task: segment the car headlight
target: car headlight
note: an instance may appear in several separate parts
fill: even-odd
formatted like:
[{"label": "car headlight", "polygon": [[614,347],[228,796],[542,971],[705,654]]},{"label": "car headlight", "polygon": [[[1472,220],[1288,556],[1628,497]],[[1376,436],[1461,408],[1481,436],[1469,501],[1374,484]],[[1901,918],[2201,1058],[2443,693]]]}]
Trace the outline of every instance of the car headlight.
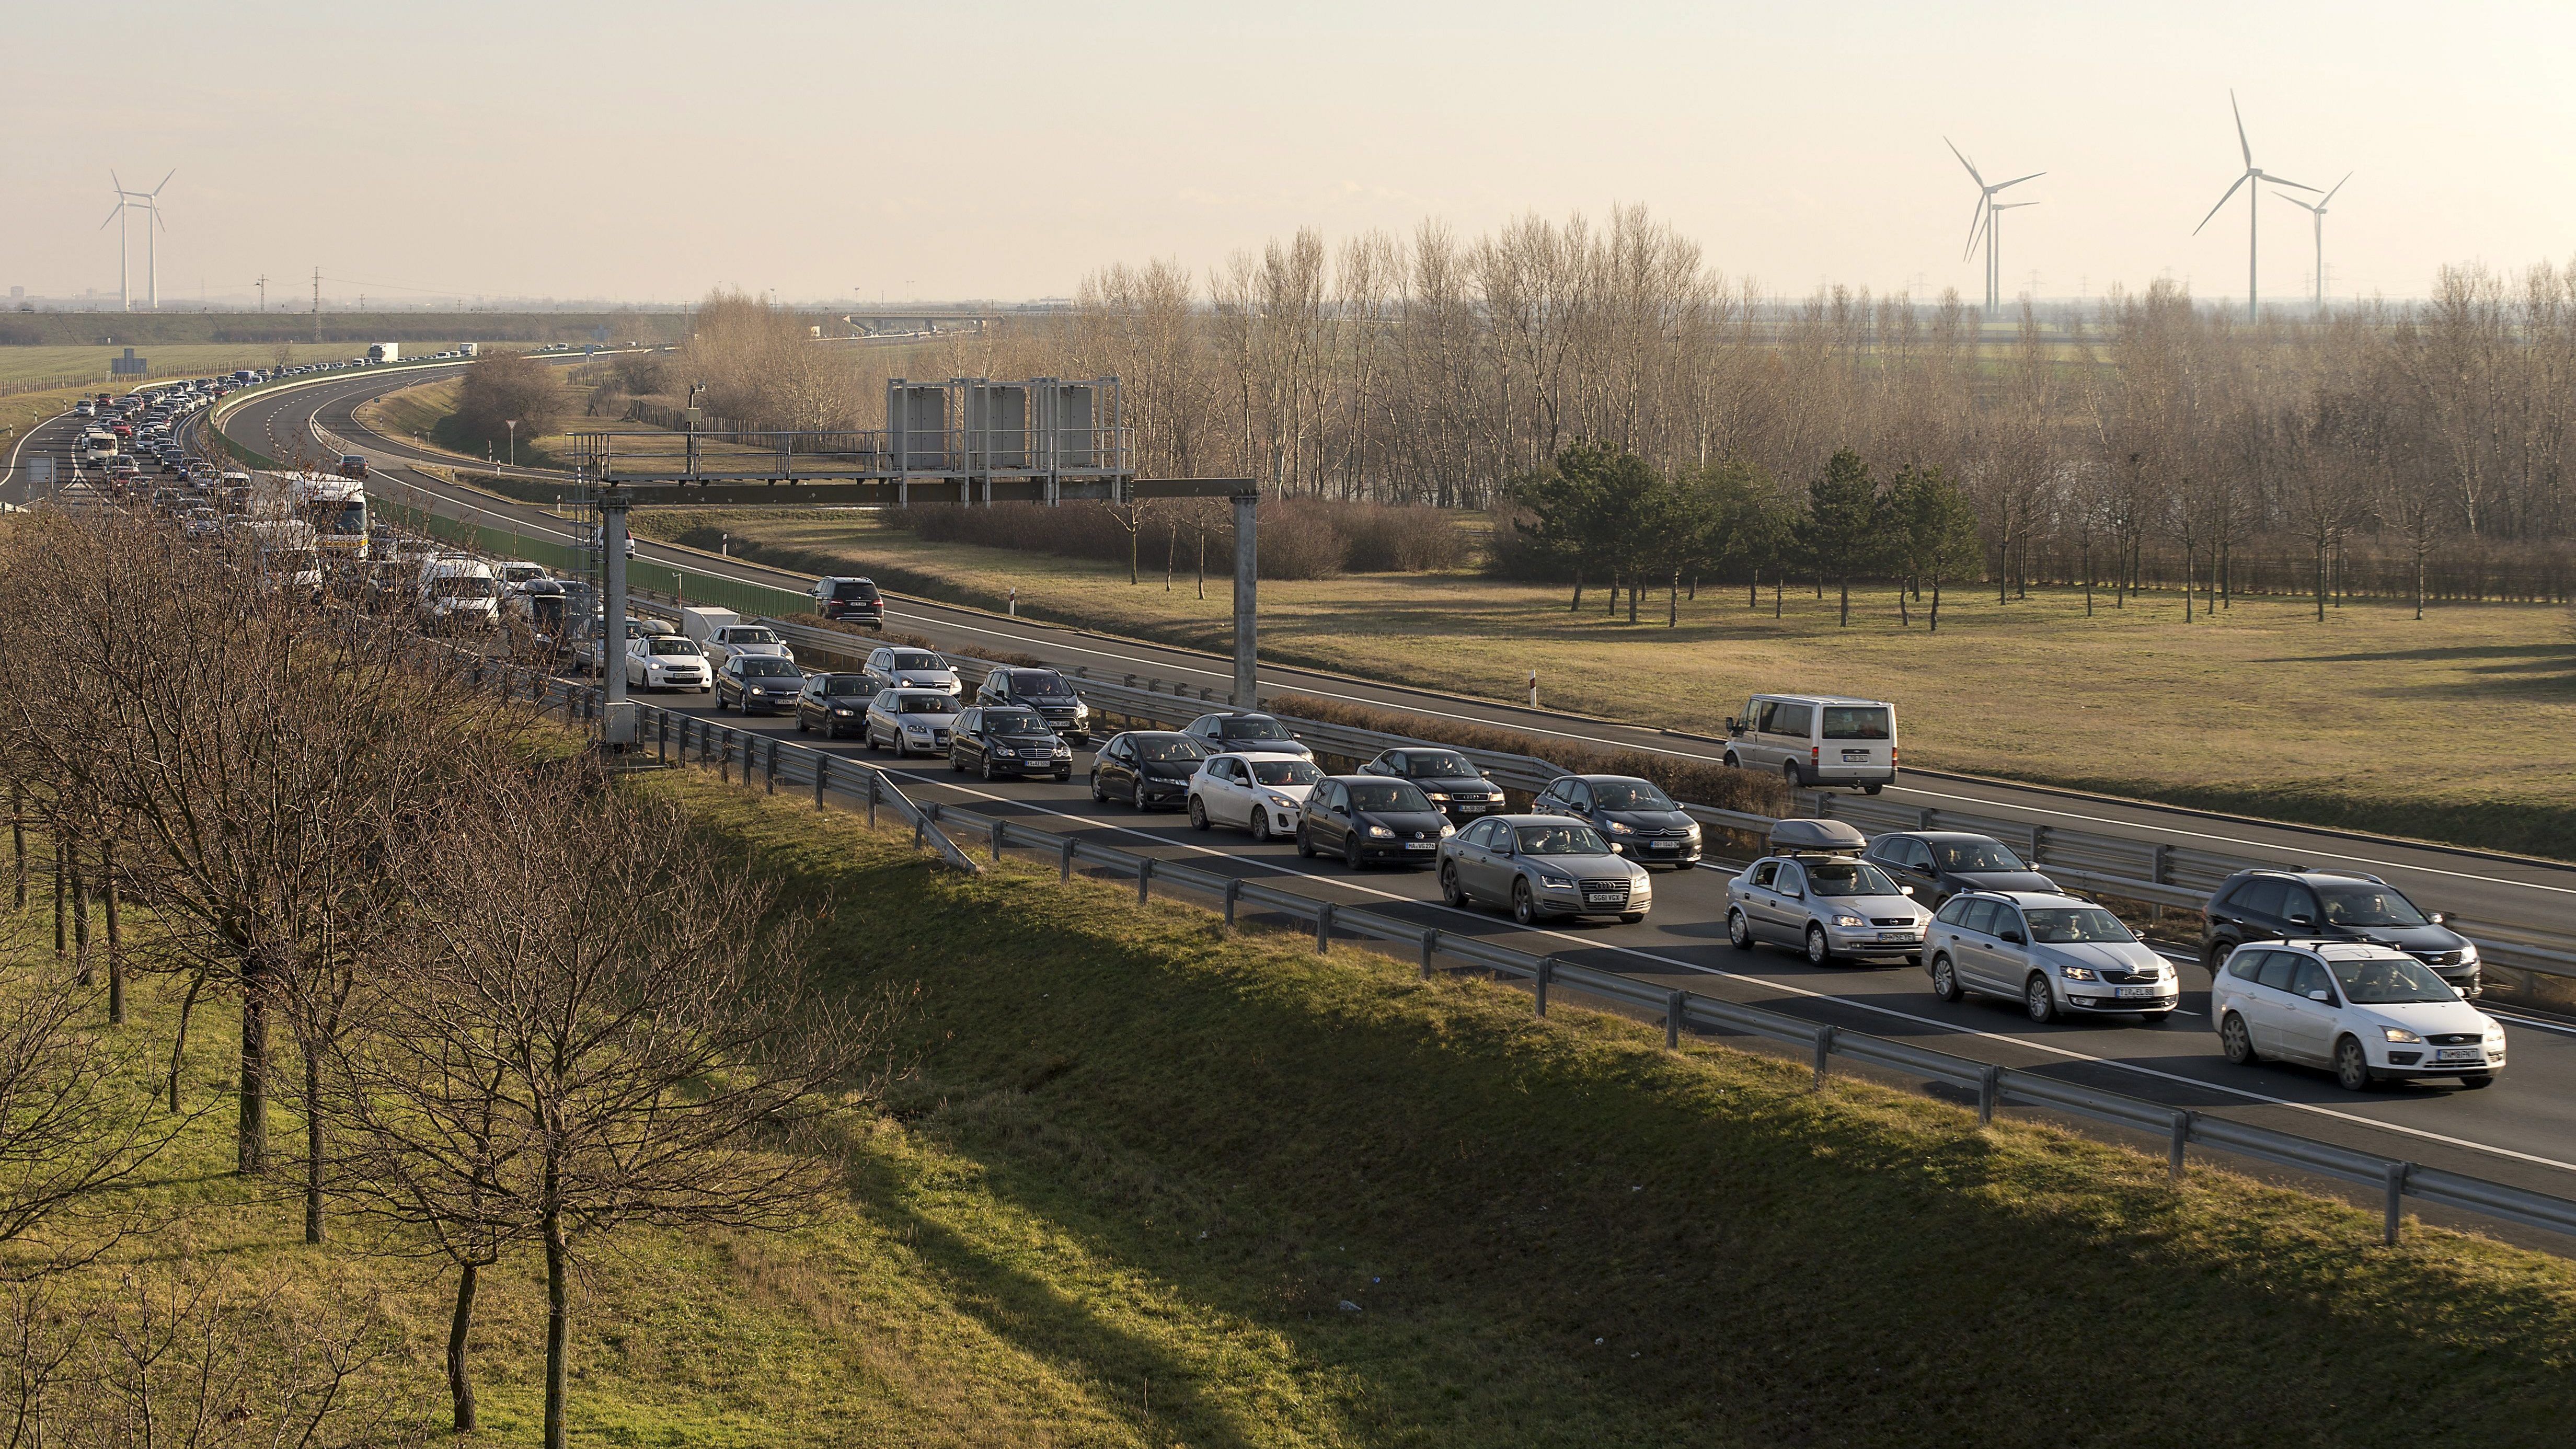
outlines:
[{"label": "car headlight", "polygon": [[1451,797],[1448,793],[1433,791],[1425,791],[1427,798],[1436,803],[1447,803]]},{"label": "car headlight", "polygon": [[991,753],[998,758],[1016,758],[1016,753],[1012,748],[995,744],[991,749]]},{"label": "car headlight", "polygon": [[2064,978],[2070,981],[2091,982],[2098,980],[2097,974],[2091,969],[2077,966],[2063,966],[2059,969]]},{"label": "car headlight", "polygon": [[1372,824],[1366,827],[1366,834],[1373,839],[1393,839],[1395,832],[1389,828],[1378,824]]},{"label": "car headlight", "polygon": [[1090,712],[1085,704],[1077,701],[1073,710],[1073,718],[1077,721],[1087,720]]},{"label": "car headlight", "polygon": [[1576,883],[1572,878],[1551,873],[1541,873],[1538,877],[1538,883],[1543,889],[1562,890],[1575,890]]},{"label": "car headlight", "polygon": [[2380,1029],[2385,1041],[2393,1043],[2421,1044],[2422,1038],[2416,1033],[2396,1026],[2382,1025]]},{"label": "car headlight", "polygon": [[1054,746],[1053,753],[1059,757],[1069,757],[1071,751],[1069,746],[1060,741]]},{"label": "car headlight", "polygon": [[2459,958],[2459,965],[2477,965],[2480,959],[2477,949],[2473,943],[2463,945]]},{"label": "car headlight", "polygon": [[1609,830],[1612,835],[1619,836],[1628,836],[1636,833],[1633,827],[1623,822],[1613,821],[1609,823]]},{"label": "car headlight", "polygon": [[1866,919],[1854,913],[1837,911],[1832,915],[1831,921],[1834,926],[1849,928],[1867,925]]},{"label": "car headlight", "polygon": [[841,717],[850,717],[855,715],[859,712],[855,709],[844,707],[836,707],[831,711],[835,715]]},{"label": "car headlight", "polygon": [[1696,821],[1688,823],[1686,827],[1686,838],[1693,842],[1698,842],[1701,838],[1701,827]]},{"label": "car headlight", "polygon": [[1455,827],[1444,820],[1439,829],[1439,837],[1445,840],[1457,834]]},{"label": "car headlight", "polygon": [[1291,798],[1272,791],[1267,797],[1269,803],[1277,807],[1292,810],[1297,808],[1298,802]]}]

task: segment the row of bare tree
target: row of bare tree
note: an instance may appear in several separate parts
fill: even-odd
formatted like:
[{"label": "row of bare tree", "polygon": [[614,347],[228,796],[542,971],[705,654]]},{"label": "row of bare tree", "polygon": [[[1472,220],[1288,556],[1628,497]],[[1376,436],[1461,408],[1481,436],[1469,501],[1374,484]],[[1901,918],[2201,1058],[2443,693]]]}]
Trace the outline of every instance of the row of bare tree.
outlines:
[{"label": "row of bare tree", "polygon": [[[239,1024],[229,1097],[235,1170],[248,1180],[293,1178],[304,1242],[444,1258],[456,1274],[447,1372],[456,1427],[476,1423],[468,1353],[480,1273],[518,1253],[543,1260],[548,1297],[546,1443],[563,1443],[573,1289],[580,1263],[632,1225],[763,1228],[787,1223],[838,1179],[822,1131],[865,1090],[878,1018],[849,1008],[808,969],[802,919],[705,846],[673,807],[612,781],[520,704],[483,689],[469,655],[266,588],[255,559],[138,518],[27,516],[0,532],[0,659],[15,687],[0,708],[0,768],[17,803],[19,900],[33,869],[53,877],[59,967],[30,935],[0,1023],[0,1238],[36,1268],[95,1258],[103,1188],[146,1181],[192,1122],[216,1110],[188,1066],[191,1020],[211,1007]],[[120,1093],[118,1064],[146,1051],[167,1054],[159,1090]],[[88,927],[91,896],[113,903],[100,947]],[[301,1129],[289,1154],[273,1141],[278,1117]],[[127,1012],[129,976],[155,1009]],[[358,1232],[328,1232],[334,1216],[355,1216]]]}]

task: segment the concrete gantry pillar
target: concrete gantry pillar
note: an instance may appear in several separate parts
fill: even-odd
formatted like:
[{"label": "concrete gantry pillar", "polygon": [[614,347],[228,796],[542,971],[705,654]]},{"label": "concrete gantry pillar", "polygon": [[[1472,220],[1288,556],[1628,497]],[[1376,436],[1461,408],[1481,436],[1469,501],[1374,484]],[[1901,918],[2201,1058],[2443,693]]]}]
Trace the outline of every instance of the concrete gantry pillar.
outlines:
[{"label": "concrete gantry pillar", "polygon": [[627,697],[625,618],[627,614],[626,544],[629,499],[624,489],[606,484],[598,494],[604,574],[601,663],[605,696],[601,738],[603,745],[618,750],[633,746],[636,736],[634,709]]},{"label": "concrete gantry pillar", "polygon": [[1247,710],[1258,708],[1257,683],[1257,490],[1233,493],[1235,540],[1234,620],[1235,638],[1233,698],[1236,709]]}]

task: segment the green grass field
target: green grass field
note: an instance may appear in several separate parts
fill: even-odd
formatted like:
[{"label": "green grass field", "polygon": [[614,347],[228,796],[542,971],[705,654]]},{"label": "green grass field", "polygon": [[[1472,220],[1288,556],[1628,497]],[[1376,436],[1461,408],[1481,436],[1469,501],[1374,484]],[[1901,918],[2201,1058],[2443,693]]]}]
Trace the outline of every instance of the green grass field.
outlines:
[{"label": "green grass field", "polygon": [[[99,379],[105,386],[111,379],[109,360],[121,356],[124,345],[111,346],[0,346],[0,384],[33,381]],[[136,345],[136,351],[152,365],[152,379],[208,375],[248,367],[267,368],[275,364],[277,345],[273,343]],[[291,343],[294,363],[347,360],[362,350],[345,343]],[[452,343],[406,345],[427,353],[442,350]],[[151,379],[112,379],[120,392],[134,381]]]},{"label": "green grass field", "polygon": [[[1548,705],[1710,734],[1755,691],[1820,689],[1897,701],[1906,763],[2576,859],[2576,617],[2563,607],[2437,604],[2420,623],[2402,603],[2351,602],[2317,623],[2309,601],[2252,597],[2186,629],[2178,594],[2149,594],[2115,610],[2110,596],[2049,590],[2003,606],[1977,586],[1944,594],[1941,632],[1899,625],[1892,590],[1857,592],[1851,627],[1836,626],[1836,599],[1789,588],[1776,621],[1768,588],[1752,610],[1742,589],[1707,589],[1666,629],[1662,596],[1648,596],[1635,626],[1608,615],[1599,589],[1572,615],[1565,590],[1444,573],[1262,583],[1264,657],[1492,698],[1520,698],[1534,666]],[[1136,636],[1230,651],[1231,583],[1222,575],[1198,598],[1186,544],[1170,590],[1150,548],[1145,583],[1131,587],[1122,566],[976,547],[928,544],[857,513],[638,511],[638,530],[668,538],[722,526],[736,553],[814,571],[869,573],[891,587],[997,608],[1015,586],[1022,612]]]},{"label": "green grass field", "polygon": [[[2466,1443],[2546,1443],[2575,1397],[2576,1266],[2421,1226],[2387,1250],[2370,1215],[2203,1169],[2176,1191],[2156,1159],[1847,1080],[1812,1094],[1802,1067],[1709,1045],[1668,1056],[1654,1031],[1569,1008],[1536,1023],[1519,993],[1467,980],[1416,981],[1408,968],[1352,949],[1319,959],[1301,937],[1228,935],[1208,913],[1017,867],[970,880],[932,867],[900,837],[697,777],[671,777],[718,852],[779,880],[789,903],[827,911],[816,948],[853,990],[918,982],[886,1115],[845,1139],[847,1196],[788,1235],[629,1233],[598,1254],[576,1304],[574,1442],[629,1445],[1773,1445],[2058,1445],[2086,1441],[2415,1443],[2428,1422]],[[435,1409],[447,1282],[353,1216],[308,1249],[288,1187],[229,1176],[228,1010],[200,1008],[185,1099],[212,1107],[129,1204],[158,1222],[81,1280],[99,1291],[138,1259],[208,1264],[291,1297],[380,1293],[412,1350],[385,1373]],[[474,1349],[490,1443],[528,1443],[536,1431],[543,1308],[537,1263],[515,1258],[487,1276]],[[135,1021],[137,1092],[168,1042],[168,996],[147,988]],[[290,1156],[301,1134],[288,1102],[272,1139]]]}]

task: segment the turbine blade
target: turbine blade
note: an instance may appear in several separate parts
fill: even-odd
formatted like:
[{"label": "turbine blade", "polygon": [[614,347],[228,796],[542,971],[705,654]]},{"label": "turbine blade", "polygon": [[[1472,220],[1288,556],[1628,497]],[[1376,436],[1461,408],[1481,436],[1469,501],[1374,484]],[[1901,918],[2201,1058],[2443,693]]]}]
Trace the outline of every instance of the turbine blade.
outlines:
[{"label": "turbine blade", "polygon": [[157,197],[166,186],[171,178],[175,176],[175,166],[165,175],[163,182],[159,184],[148,194],[153,197]]},{"label": "turbine blade", "polygon": [[124,190],[121,185],[121,181],[111,167],[111,176],[112,186],[122,195]]},{"label": "turbine blade", "polygon": [[2194,229],[2193,235],[2197,235],[2217,213],[2255,173],[2249,171],[2240,175],[2220,200]]},{"label": "turbine blade", "polygon": [[1963,254],[1963,261],[1973,256],[1978,242],[1990,220],[1993,208],[1988,198],[1981,196],[1978,209]]},{"label": "turbine blade", "polygon": [[2240,138],[2240,148],[2243,154],[2244,163],[2249,170],[2253,168],[2250,147],[2242,121],[2241,111],[2232,88],[2230,89],[2231,109]]},{"label": "turbine blade", "polygon": [[1944,142],[1952,151],[1980,187],[1984,186],[1981,176],[1974,165],[1958,149],[1945,135]]},{"label": "turbine blade", "polygon": [[2318,209],[2322,210],[2323,206],[2332,199],[2333,195],[2340,191],[2342,185],[2349,181],[2353,173],[2348,171],[2345,177],[2338,181],[2335,187],[2329,190],[2318,204]]},{"label": "turbine blade", "polygon": [[113,208],[101,225],[101,231],[109,224],[114,222],[124,210],[124,204],[121,199],[117,206]]},{"label": "turbine blade", "polygon": [[1991,189],[1997,192],[2025,181],[2043,176],[2048,174],[2044,171],[2039,173],[2033,173],[2004,182],[1998,184]]},{"label": "turbine blade", "polygon": [[2302,190],[2314,192],[2318,188],[2266,173],[2259,173],[2264,180]]},{"label": "turbine blade", "polygon": [[2285,192],[2275,192],[2276,197],[2289,201],[2313,212],[2322,213],[2323,209],[2322,205],[2312,204],[2302,199]]}]

